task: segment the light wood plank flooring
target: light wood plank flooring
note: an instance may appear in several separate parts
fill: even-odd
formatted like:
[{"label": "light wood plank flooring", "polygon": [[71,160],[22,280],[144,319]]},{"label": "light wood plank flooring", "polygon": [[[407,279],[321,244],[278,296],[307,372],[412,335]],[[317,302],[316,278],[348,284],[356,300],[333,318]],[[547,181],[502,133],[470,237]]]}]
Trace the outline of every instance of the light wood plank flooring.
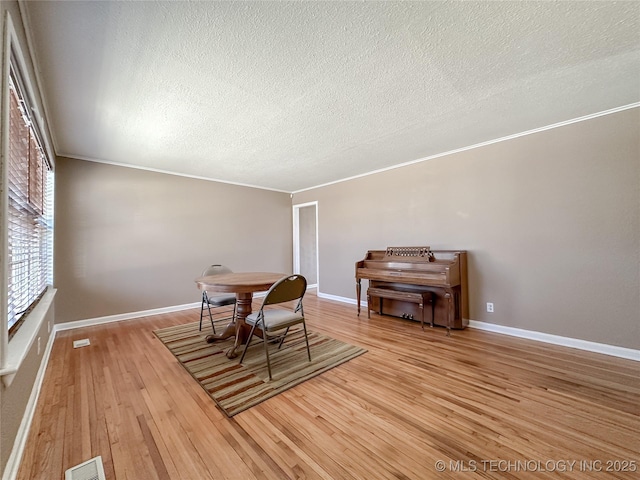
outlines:
[{"label": "light wood plank flooring", "polygon": [[[19,473],[19,479],[61,479],[66,469],[101,454],[108,480],[175,479],[195,480],[218,479],[455,479],[638,478],[638,472],[625,471],[640,468],[640,363],[471,329],[455,331],[449,339],[442,328],[421,330],[418,323],[375,315],[357,317],[355,307],[318,298],[311,293],[304,299],[309,328],[366,348],[369,352],[240,414],[229,420],[153,334],[155,329],[198,320],[199,309],[62,332],[56,338]],[[89,337],[92,346],[73,350],[71,341]]]}]

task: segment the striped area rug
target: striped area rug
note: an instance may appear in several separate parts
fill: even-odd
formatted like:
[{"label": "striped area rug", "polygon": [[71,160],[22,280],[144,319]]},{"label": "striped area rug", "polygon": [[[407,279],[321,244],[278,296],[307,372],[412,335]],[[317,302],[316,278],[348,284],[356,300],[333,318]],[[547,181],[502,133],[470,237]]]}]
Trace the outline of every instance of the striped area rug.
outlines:
[{"label": "striped area rug", "polygon": [[366,350],[309,330],[309,340],[312,362],[308,361],[303,332],[301,330],[289,334],[281,349],[277,350],[277,344],[270,344],[269,349],[273,379],[269,382],[266,361],[262,340],[255,336],[242,364],[239,364],[239,358],[229,360],[224,353],[233,345],[234,337],[208,345],[204,339],[210,332],[210,328],[204,328],[200,333],[197,322],[153,331],[156,335],[209,394],[221,409],[230,417],[307,380],[366,352]]}]

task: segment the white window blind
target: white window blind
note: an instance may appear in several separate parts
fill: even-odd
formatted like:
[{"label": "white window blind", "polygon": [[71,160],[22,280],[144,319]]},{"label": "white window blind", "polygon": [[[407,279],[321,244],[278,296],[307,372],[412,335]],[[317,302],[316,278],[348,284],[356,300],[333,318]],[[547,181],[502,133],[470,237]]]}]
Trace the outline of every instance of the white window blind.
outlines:
[{"label": "white window blind", "polygon": [[7,205],[8,267],[8,327],[10,336],[14,333],[52,281],[53,231],[53,172],[43,149],[39,134],[31,117],[31,111],[25,99],[19,78],[12,67],[10,74],[9,90],[10,96],[10,117],[7,171],[8,193]]}]

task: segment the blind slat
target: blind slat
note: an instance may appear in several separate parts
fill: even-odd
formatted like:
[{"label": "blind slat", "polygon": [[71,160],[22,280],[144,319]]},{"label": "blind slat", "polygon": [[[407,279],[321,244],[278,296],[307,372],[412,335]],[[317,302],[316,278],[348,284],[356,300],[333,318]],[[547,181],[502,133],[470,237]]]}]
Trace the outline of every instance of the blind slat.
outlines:
[{"label": "blind slat", "polygon": [[8,327],[11,334],[23,316],[39,298],[52,280],[52,250],[53,231],[52,227],[53,175],[34,128],[28,117],[28,109],[21,109],[22,97],[16,85],[12,71],[10,77],[10,106],[9,147],[7,167],[8,195],[7,223],[8,249]]}]

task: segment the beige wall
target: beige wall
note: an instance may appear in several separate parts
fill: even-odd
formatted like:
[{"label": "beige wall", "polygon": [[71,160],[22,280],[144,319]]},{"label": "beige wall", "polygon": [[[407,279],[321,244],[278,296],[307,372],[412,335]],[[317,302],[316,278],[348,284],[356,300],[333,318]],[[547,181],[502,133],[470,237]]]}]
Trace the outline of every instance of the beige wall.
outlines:
[{"label": "beige wall", "polygon": [[236,271],[272,271],[288,273],[292,271],[292,243],[291,202],[289,194],[59,157],[56,172],[54,283],[58,291],[56,302],[56,323],[66,322],[192,303],[200,299],[194,281],[208,264],[221,263]]},{"label": "beige wall", "polygon": [[[636,108],[429,161],[295,194],[294,204],[318,200],[320,277],[320,292],[355,299],[354,265],[368,250],[403,245],[429,245],[435,249],[465,249],[469,251],[470,318],[474,320],[630,348],[640,349],[640,110]],[[495,314],[486,313],[485,302],[495,303]]]}]

